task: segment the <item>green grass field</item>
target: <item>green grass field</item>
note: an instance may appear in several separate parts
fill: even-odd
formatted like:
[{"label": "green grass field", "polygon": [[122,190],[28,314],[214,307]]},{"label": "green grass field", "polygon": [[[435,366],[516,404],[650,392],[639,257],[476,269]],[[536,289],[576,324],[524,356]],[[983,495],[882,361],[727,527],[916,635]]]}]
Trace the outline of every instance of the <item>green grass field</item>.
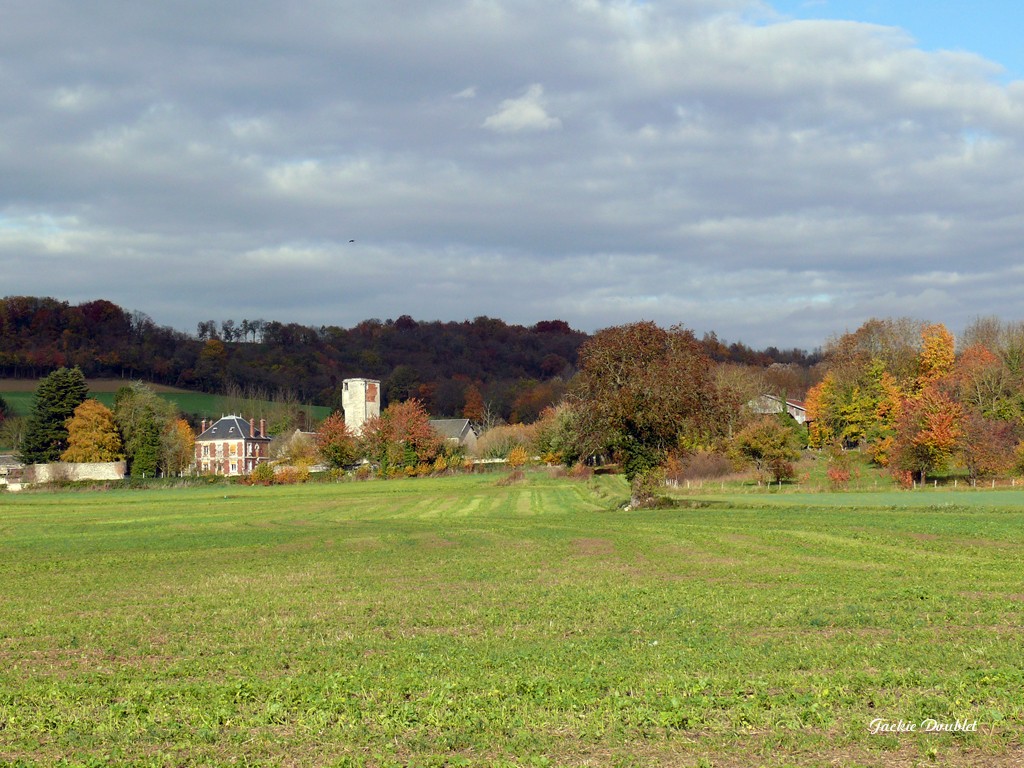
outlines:
[{"label": "green grass field", "polygon": [[[1024,492],[830,494],[686,497],[692,508],[624,512],[617,507],[628,495],[621,477],[576,482],[536,472],[520,485],[500,488],[493,476],[259,488],[220,485],[181,490],[0,494],[0,765],[724,766],[1018,765],[1024,710]],[[977,722],[977,732],[920,733],[927,720]],[[916,724],[916,733],[870,733],[875,720]]]},{"label": "green grass field", "polygon": [[[237,399],[226,396],[195,392],[156,385],[149,385],[163,398],[174,403],[182,414],[193,414],[207,418],[218,418],[223,415],[227,415],[237,408]],[[34,404],[35,392],[39,382],[35,380],[22,380],[0,379],[0,395],[9,406],[15,415],[28,417]],[[97,399],[109,408],[113,408],[114,396],[118,388],[131,383],[126,380],[102,379],[104,380],[89,380],[89,397]],[[321,420],[330,415],[330,408],[323,406],[314,406],[304,405],[314,420]],[[266,401],[265,405],[268,409],[272,405]]]}]

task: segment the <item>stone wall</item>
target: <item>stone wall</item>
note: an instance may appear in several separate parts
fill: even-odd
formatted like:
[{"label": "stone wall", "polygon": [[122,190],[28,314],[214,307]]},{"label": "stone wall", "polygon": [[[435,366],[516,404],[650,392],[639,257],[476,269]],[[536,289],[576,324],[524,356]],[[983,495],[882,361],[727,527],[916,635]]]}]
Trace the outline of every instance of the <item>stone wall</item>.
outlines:
[{"label": "stone wall", "polygon": [[38,483],[61,481],[105,480],[122,480],[126,474],[126,461],[100,463],[65,463],[37,464],[26,468],[24,481]]}]

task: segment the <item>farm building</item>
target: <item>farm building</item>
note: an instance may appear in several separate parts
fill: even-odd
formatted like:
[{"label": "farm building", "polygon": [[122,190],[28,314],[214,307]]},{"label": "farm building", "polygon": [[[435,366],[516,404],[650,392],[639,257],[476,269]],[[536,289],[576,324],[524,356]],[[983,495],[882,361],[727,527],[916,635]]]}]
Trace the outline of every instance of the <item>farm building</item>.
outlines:
[{"label": "farm building", "polygon": [[268,460],[271,438],[266,435],[265,420],[260,419],[258,427],[254,419],[247,420],[240,416],[230,415],[210,424],[203,420],[200,433],[195,441],[196,468],[199,473],[236,476],[249,474],[258,463]]},{"label": "farm building", "polygon": [[469,452],[474,451],[477,441],[477,434],[468,419],[430,419],[430,426],[448,442],[464,448]]},{"label": "farm building", "polygon": [[799,425],[807,422],[806,408],[803,402],[789,399],[784,399],[775,395],[765,394],[748,403],[748,407],[755,413],[762,414],[773,414],[787,412]]}]

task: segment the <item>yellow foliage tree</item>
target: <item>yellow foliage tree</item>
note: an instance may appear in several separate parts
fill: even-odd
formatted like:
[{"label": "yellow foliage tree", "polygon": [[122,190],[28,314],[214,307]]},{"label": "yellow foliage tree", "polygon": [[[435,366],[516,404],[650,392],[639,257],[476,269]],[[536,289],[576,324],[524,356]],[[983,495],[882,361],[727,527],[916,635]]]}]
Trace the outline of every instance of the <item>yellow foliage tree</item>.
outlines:
[{"label": "yellow foliage tree", "polygon": [[921,332],[921,347],[918,359],[918,370],[916,382],[916,390],[919,394],[929,385],[950,375],[953,371],[955,360],[955,340],[953,335],[942,323],[925,326]]},{"label": "yellow foliage tree", "polygon": [[68,447],[60,456],[62,461],[75,463],[104,462],[116,461],[124,458],[123,444],[112,412],[98,400],[88,399],[75,408],[73,416],[65,422],[69,434]]}]

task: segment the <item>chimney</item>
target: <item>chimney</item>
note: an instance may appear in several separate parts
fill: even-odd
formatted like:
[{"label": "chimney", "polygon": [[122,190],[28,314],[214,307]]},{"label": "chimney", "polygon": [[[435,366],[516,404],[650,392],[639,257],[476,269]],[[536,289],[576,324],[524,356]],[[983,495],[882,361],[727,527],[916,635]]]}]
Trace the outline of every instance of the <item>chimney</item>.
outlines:
[{"label": "chimney", "polygon": [[266,423],[265,419],[260,419],[260,437],[265,439],[266,435],[265,433],[266,431]]},{"label": "chimney", "polygon": [[255,435],[255,422],[254,418],[250,418],[249,423],[249,437],[254,439]]},{"label": "chimney", "polygon": [[201,422],[201,427],[200,434],[201,434],[206,431],[208,427],[207,422],[208,421],[204,418]]}]

